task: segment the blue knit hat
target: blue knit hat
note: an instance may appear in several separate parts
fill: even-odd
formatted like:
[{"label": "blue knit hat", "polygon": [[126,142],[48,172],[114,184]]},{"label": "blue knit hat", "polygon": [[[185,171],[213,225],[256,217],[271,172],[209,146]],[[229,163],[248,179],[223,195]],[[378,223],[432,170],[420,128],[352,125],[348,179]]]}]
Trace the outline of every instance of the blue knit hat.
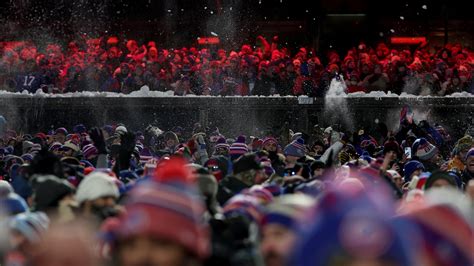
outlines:
[{"label": "blue knit hat", "polygon": [[29,242],[34,243],[40,242],[41,238],[46,232],[49,226],[50,221],[46,214],[41,212],[36,212],[34,213],[25,213],[19,214],[14,217],[10,220],[9,225],[10,230],[14,230],[18,232],[24,236]]},{"label": "blue knit hat", "polygon": [[293,141],[285,147],[284,151],[284,155],[287,156],[292,156],[300,158],[305,156],[305,154],[304,139],[300,138],[297,138],[297,139]]},{"label": "blue knit hat", "polygon": [[394,202],[380,200],[380,195],[370,195],[368,190],[350,191],[330,191],[321,197],[315,210],[309,211],[310,215],[314,211],[315,216],[307,216],[309,225],[304,223],[299,235],[299,241],[295,246],[288,265],[299,266],[308,266],[331,265],[337,260],[342,265],[348,262],[363,260],[368,258],[383,262],[390,262],[396,265],[414,265],[414,248],[410,246],[417,238],[411,234],[406,234],[407,230],[413,228],[411,224],[406,221],[397,221],[391,220],[395,212],[392,206]]},{"label": "blue knit hat", "polygon": [[415,141],[412,146],[412,153],[421,160],[425,161],[429,160],[434,157],[437,153],[438,151],[437,147],[433,145],[424,138],[420,138],[416,140]]},{"label": "blue knit hat", "polygon": [[413,173],[414,172],[419,169],[424,171],[424,165],[420,162],[416,160],[412,160],[412,161],[407,162],[404,167],[404,172],[405,182],[407,182],[411,181],[411,176]]}]

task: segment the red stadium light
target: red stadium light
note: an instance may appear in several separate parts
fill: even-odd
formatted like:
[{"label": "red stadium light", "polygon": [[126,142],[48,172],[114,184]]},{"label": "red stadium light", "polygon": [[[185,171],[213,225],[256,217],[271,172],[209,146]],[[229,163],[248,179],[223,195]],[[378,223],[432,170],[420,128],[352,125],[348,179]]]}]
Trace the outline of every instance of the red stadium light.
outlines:
[{"label": "red stadium light", "polygon": [[426,37],[391,37],[391,44],[406,45],[417,45],[419,44],[426,43]]},{"label": "red stadium light", "polygon": [[202,37],[198,38],[198,44],[203,45],[216,45],[220,43],[220,39],[217,37]]}]

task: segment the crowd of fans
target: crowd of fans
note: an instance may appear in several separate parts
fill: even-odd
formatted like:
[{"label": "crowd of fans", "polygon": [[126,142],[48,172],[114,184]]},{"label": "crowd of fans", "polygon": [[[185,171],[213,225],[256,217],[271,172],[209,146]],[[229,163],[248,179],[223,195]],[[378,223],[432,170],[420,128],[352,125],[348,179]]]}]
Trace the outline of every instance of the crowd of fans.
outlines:
[{"label": "crowd of fans", "polygon": [[155,126],[149,126],[142,131],[133,132],[121,124],[88,129],[80,124],[71,129],[59,128],[53,131],[30,134],[16,133],[0,115],[0,257],[5,265],[164,265],[168,266],[227,265],[405,265],[473,266],[474,260],[474,129],[469,127],[463,137],[455,141],[441,125],[432,126],[426,121],[416,121],[414,112],[407,106],[400,112],[400,123],[397,131],[374,134],[368,126],[355,132],[341,132],[335,128],[315,126],[312,132],[284,132],[279,135],[226,137],[217,129],[206,129],[197,123],[193,129],[177,127],[166,132]]},{"label": "crowd of fans", "polygon": [[458,92],[467,92],[474,93],[474,55],[472,51],[458,44],[450,44],[440,48],[434,48],[427,44],[407,48],[391,47],[384,43],[380,43],[373,48],[362,43],[348,51],[341,57],[336,51],[329,51],[323,55],[310,48],[301,48],[295,53],[288,47],[283,47],[275,36],[270,42],[260,35],[256,41],[256,47],[246,43],[238,50],[228,51],[214,47],[195,47],[166,49],[153,41],[140,45],[136,40],[120,40],[116,37],[71,41],[66,48],[56,44],[48,44],[41,48],[27,42],[5,42],[0,44],[0,85],[6,90],[21,92],[25,90],[35,93],[39,88],[46,92],[61,93],[83,91],[102,91],[127,93],[138,90],[145,85],[156,91],[174,91],[175,95],[193,94],[198,95],[306,95],[320,97],[324,96],[334,78],[343,78],[346,85],[346,93],[379,91],[420,95],[443,96]]}]

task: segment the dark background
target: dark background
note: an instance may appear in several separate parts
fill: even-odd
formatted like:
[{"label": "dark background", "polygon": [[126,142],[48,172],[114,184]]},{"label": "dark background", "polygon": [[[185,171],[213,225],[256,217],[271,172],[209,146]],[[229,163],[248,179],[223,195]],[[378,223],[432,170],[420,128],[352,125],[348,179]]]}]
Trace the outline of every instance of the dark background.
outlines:
[{"label": "dark background", "polygon": [[447,1],[424,0],[386,1],[364,0],[360,1],[348,0],[331,0],[311,1],[289,0],[89,0],[0,0],[0,33],[3,41],[14,40],[33,40],[40,44],[50,42],[66,42],[79,36],[89,36],[94,37],[115,34],[125,38],[134,38],[142,41],[155,40],[161,47],[174,47],[194,45],[198,36],[210,36],[212,32],[218,34],[224,47],[237,47],[246,42],[254,43],[256,35],[260,34],[268,38],[278,33],[282,44],[295,48],[302,45],[315,47],[319,51],[334,49],[344,51],[362,41],[372,44],[382,41],[388,41],[391,36],[426,36],[434,45],[441,46],[447,41],[456,42],[472,47],[473,35],[471,30],[474,25],[468,1],[451,0]]}]

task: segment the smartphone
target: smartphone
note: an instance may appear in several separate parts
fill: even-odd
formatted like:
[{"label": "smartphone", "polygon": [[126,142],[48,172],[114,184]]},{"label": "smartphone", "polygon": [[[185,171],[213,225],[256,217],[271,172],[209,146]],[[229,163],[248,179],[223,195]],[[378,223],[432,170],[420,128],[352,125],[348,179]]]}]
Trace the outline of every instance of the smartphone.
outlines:
[{"label": "smartphone", "polygon": [[412,155],[411,152],[411,148],[409,147],[405,147],[404,152],[407,158],[407,159],[411,159]]}]

